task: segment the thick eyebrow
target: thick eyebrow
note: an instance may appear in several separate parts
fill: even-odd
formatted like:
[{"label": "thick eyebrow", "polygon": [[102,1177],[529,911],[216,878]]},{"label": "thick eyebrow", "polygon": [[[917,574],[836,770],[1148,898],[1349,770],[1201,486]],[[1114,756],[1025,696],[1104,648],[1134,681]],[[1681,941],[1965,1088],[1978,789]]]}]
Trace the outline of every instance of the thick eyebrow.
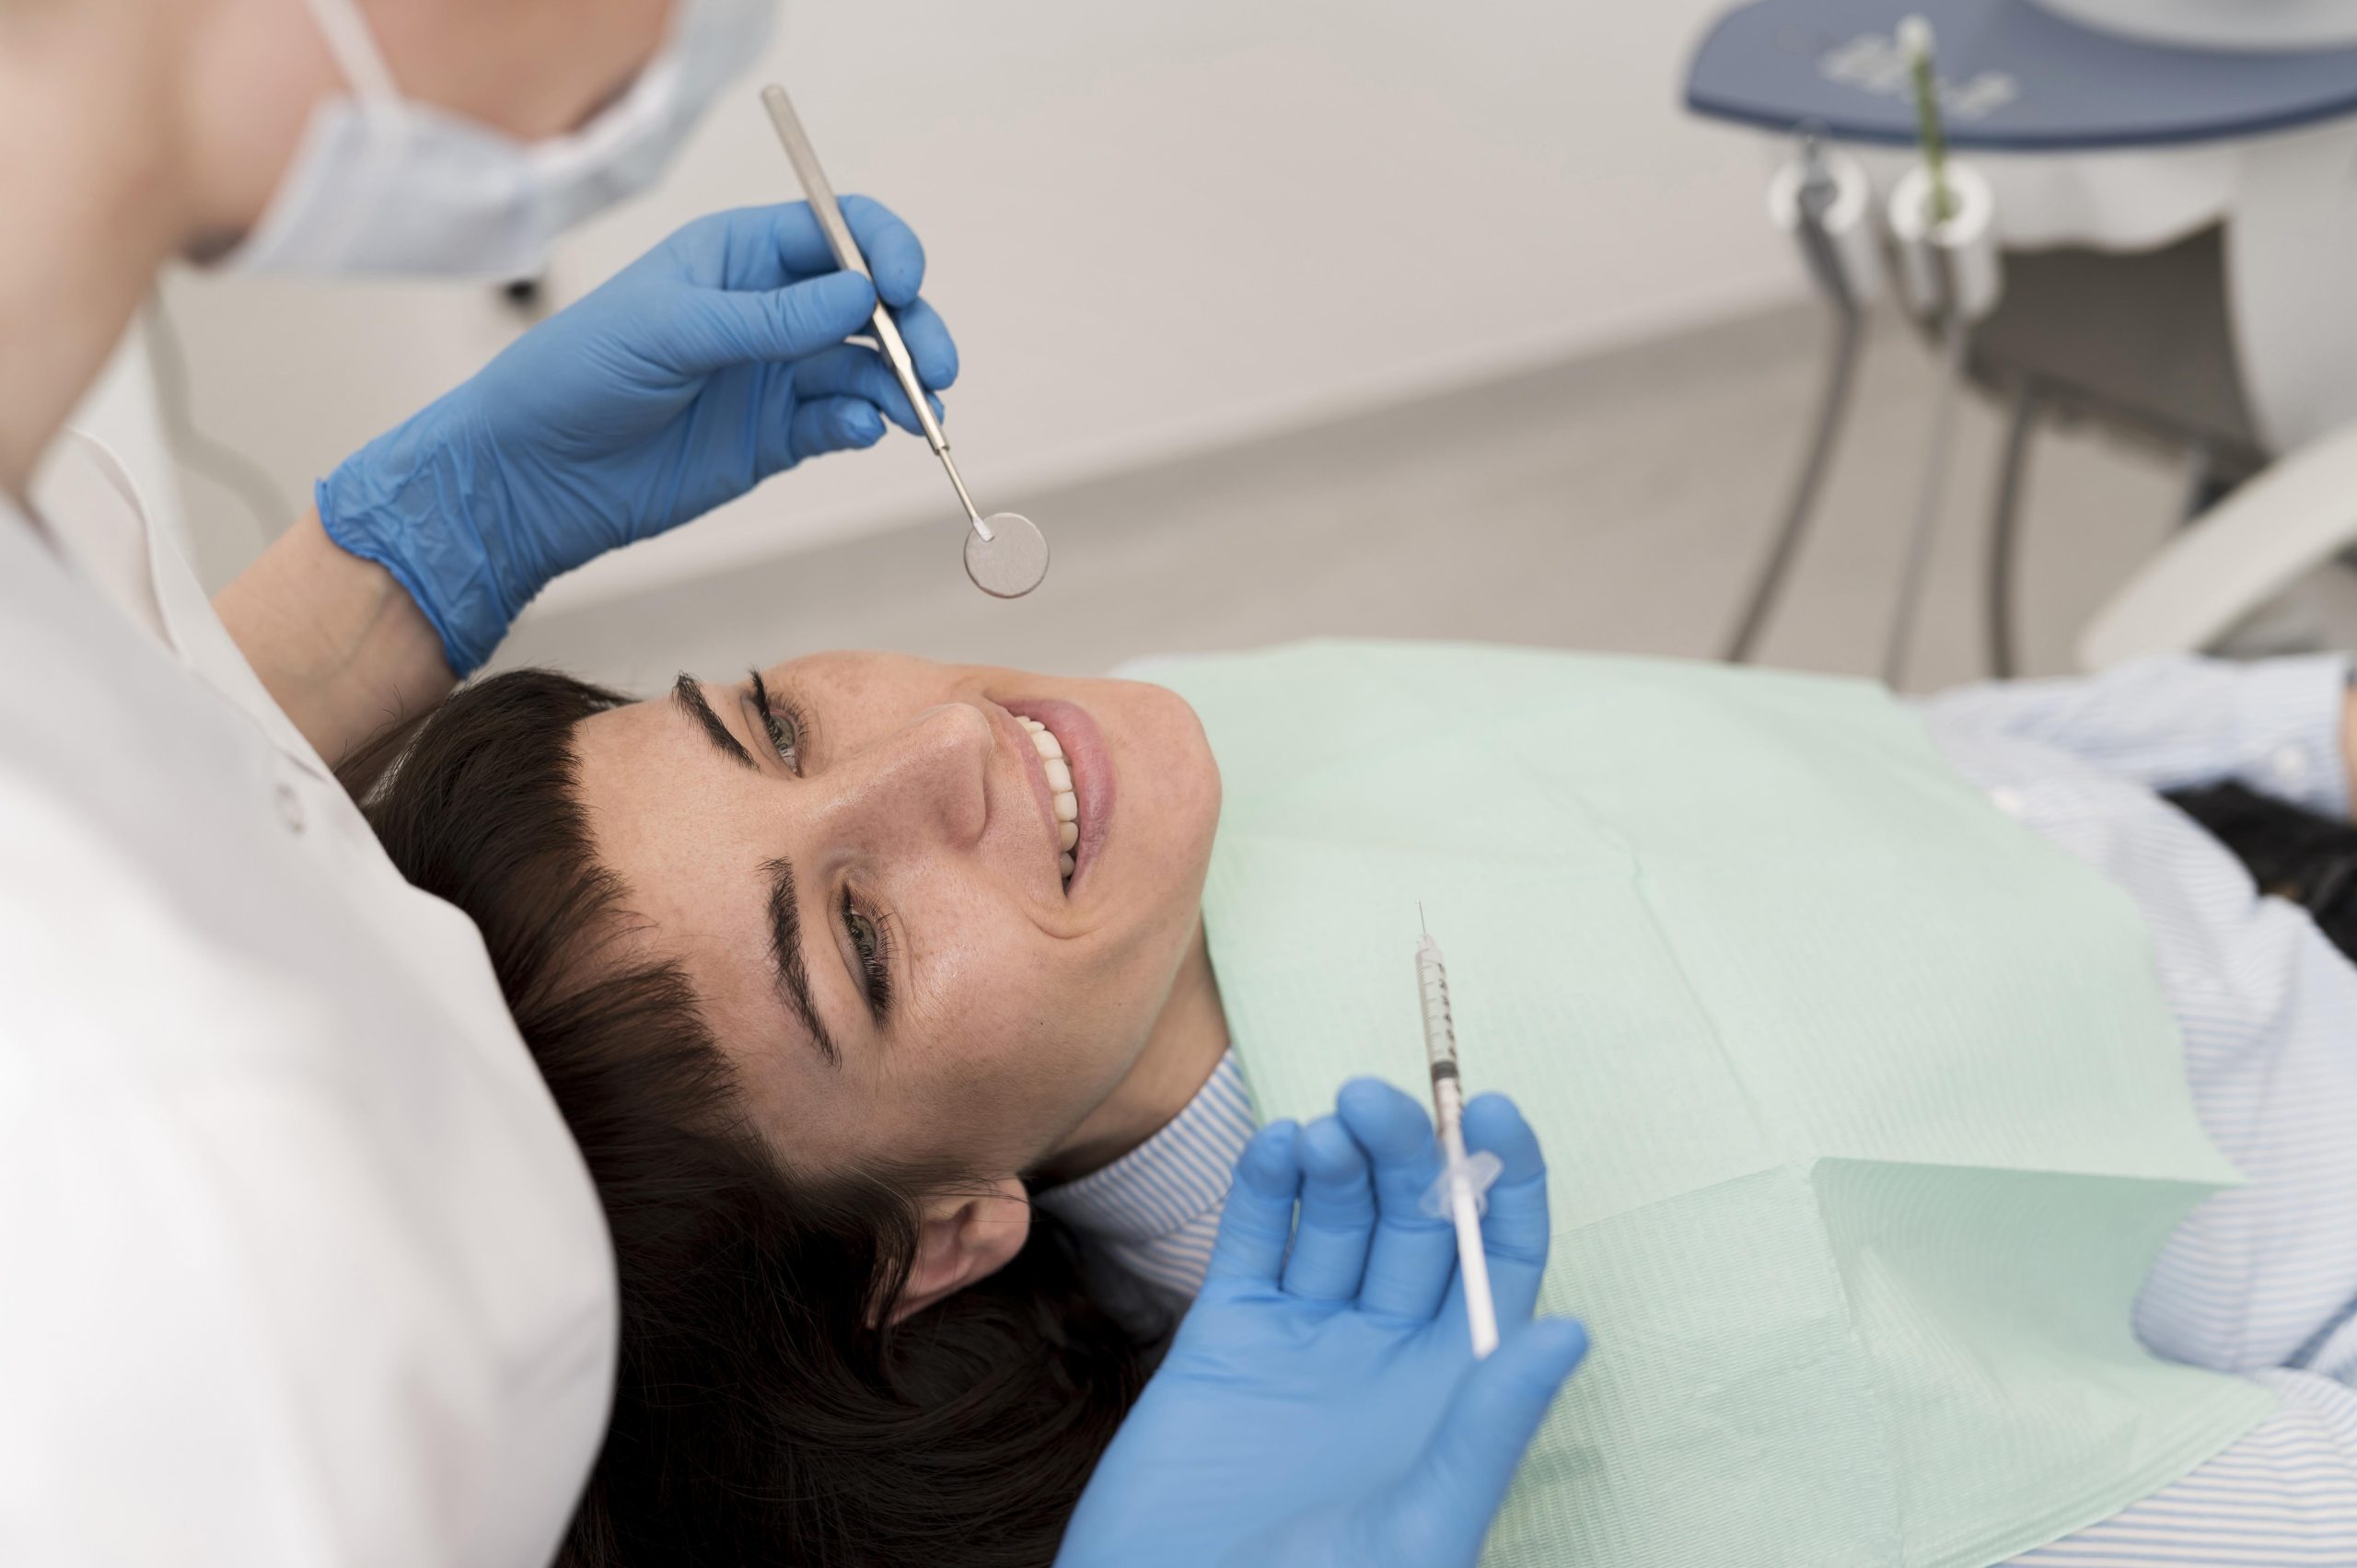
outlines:
[{"label": "thick eyebrow", "polygon": [[770,880],[768,909],[771,929],[771,956],[777,986],[784,999],[808,1029],[817,1051],[830,1068],[840,1068],[841,1054],[819,1016],[813,1001],[804,958],[795,877],[791,864],[784,858],[770,860],[763,868]]},{"label": "thick eyebrow", "polygon": [[[825,1027],[815,1005],[804,958],[795,881],[791,863],[780,857],[767,862],[762,869],[770,883],[767,910],[771,932],[770,953],[777,991],[807,1029],[818,1052],[830,1068],[840,1068],[841,1053]],[[730,760],[745,767],[758,770],[758,765],[710,705],[696,677],[683,671],[674,684],[674,703],[699,726],[712,744]]]},{"label": "thick eyebrow", "polygon": [[714,746],[732,761],[748,769],[759,768],[754,759],[737,739],[712,707],[702,692],[701,682],[691,674],[682,671],[675,683],[672,695],[675,704],[702,728]]}]

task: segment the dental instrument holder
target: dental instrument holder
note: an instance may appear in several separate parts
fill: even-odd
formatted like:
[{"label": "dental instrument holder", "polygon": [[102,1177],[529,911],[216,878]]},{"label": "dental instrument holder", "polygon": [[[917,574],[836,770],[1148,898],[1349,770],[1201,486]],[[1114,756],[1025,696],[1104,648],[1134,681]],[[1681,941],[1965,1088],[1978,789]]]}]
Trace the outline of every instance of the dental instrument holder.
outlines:
[{"label": "dental instrument holder", "polygon": [[[1006,512],[985,518],[979,513],[950,455],[949,447],[892,315],[879,297],[869,324],[880,350],[911,404],[924,438],[948,475],[971,525],[963,553],[969,577],[984,592],[1002,598],[1020,598],[1036,588],[1046,575],[1050,555],[1043,535],[1027,517]],[[844,271],[873,278],[793,106],[782,87],[772,83],[762,90],[762,101],[838,265]]]},{"label": "dental instrument holder", "polygon": [[[1883,643],[1883,683],[1898,691],[1907,680],[1907,660],[1931,563],[1931,542],[1947,488],[1947,467],[1970,325],[1991,312],[2003,288],[2003,273],[1996,254],[1996,198],[1976,168],[1946,159],[1936,170],[1927,160],[1904,172],[1889,195],[1890,243],[1899,258],[1899,282],[1916,318],[1940,339],[1940,385],[1916,507],[1888,635]],[[1942,190],[1950,200],[1944,218],[1934,210]]]},{"label": "dental instrument holder", "polygon": [[1956,316],[1968,324],[1985,318],[1995,307],[2003,289],[2002,265],[1994,221],[1994,196],[1986,180],[1971,166],[1948,159],[1941,170],[1953,209],[1945,219],[1933,216],[1933,176],[1927,164],[1910,167],[1894,187],[1887,207],[1887,221],[1906,302],[1919,319],[1936,329]]},{"label": "dental instrument holder", "polygon": [[1942,344],[1941,377],[1918,501],[1882,663],[1884,682],[1894,691],[1903,689],[1907,661],[1928,572],[1932,541],[1945,494],[1957,392],[1964,378],[1969,325],[1992,310],[2003,289],[1992,190],[1977,170],[1945,157],[1930,28],[1912,17],[1900,26],[1900,40],[1909,55],[1922,139],[1922,160],[1905,172],[1893,190],[1885,211],[1909,307]]},{"label": "dental instrument holder", "polygon": [[1882,269],[1872,183],[1863,166],[1854,159],[1828,149],[1819,136],[1805,130],[1799,154],[1782,164],[1771,178],[1767,193],[1768,215],[1779,229],[1793,238],[1819,292],[1839,308],[1855,309],[1873,303],[1881,294]]}]

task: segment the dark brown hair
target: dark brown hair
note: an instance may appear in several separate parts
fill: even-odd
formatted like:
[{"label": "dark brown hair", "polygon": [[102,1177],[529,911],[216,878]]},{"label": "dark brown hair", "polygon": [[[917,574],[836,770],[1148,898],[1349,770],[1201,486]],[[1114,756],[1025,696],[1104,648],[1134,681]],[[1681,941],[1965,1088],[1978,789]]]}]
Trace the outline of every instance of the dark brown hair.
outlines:
[{"label": "dark brown hair", "polygon": [[627,699],[553,672],[521,670],[475,683],[352,766],[349,776],[377,777],[363,803],[385,848],[410,881],[466,911],[479,927],[517,1026],[581,1147],[604,1203],[620,1267],[622,1315],[619,1378],[611,1425],[559,1562],[573,1568],[682,1563],[1047,1565],[1084,1483],[1144,1380],[1140,1349],[1084,1291],[1068,1237],[1040,1213],[1020,1255],[998,1273],[896,1326],[874,1327],[872,1306],[895,1298],[913,1260],[920,1172],[792,1172],[746,1123],[735,1076],[679,966],[633,956],[627,888],[598,863],[575,789],[574,726]]}]

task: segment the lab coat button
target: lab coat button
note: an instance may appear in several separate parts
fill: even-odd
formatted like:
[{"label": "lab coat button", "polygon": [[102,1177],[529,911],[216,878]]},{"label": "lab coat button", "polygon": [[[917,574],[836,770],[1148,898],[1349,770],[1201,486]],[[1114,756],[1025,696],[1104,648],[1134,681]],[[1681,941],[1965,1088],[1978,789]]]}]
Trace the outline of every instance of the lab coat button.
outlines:
[{"label": "lab coat button", "polygon": [[2279,784],[2288,787],[2298,787],[2307,780],[2308,761],[2305,752],[2296,745],[2287,743],[2276,749],[2270,758],[2270,765]]},{"label": "lab coat button", "polygon": [[274,795],[279,816],[284,825],[292,832],[301,833],[306,826],[306,812],[299,796],[293,786],[282,782],[275,786]]},{"label": "lab coat button", "polygon": [[1991,804],[1999,811],[2010,817],[2019,818],[2023,815],[2026,803],[2024,797],[2018,791],[2007,786],[1999,786],[1990,791],[1989,797]]}]

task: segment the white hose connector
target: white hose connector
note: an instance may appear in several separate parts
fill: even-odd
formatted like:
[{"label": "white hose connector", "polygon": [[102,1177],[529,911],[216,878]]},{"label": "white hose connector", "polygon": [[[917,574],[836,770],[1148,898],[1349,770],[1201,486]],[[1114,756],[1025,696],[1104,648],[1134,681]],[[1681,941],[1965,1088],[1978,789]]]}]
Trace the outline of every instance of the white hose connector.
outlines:
[{"label": "white hose connector", "polygon": [[1928,168],[1919,163],[1909,169],[1893,189],[1886,210],[1908,304],[1920,317],[1943,321],[1953,308],[1967,322],[1980,319],[1994,308],[2002,293],[2003,278],[1991,190],[1986,180],[1968,165],[1949,158],[1943,168],[1955,210],[1945,221],[1934,223],[1932,214],[1932,176]]},{"label": "white hose connector", "polygon": [[[1865,306],[1880,296],[1883,269],[1871,180],[1855,158],[1820,148],[1789,158],[1772,174],[1766,199],[1771,221],[1783,232],[1800,241],[1804,225],[1802,201],[1804,188],[1814,179],[1830,183],[1831,198],[1817,203],[1818,223],[1826,240],[1825,250],[1852,305]],[[1830,281],[1820,276],[1817,280],[1822,288]],[[1810,261],[1812,274],[1818,271],[1817,262]]]}]

